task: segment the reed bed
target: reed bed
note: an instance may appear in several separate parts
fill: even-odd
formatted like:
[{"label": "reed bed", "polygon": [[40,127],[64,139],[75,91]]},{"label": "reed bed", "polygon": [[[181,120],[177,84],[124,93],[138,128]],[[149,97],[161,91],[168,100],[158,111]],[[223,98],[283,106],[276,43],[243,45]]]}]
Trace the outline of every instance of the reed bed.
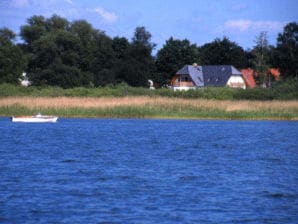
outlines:
[{"label": "reed bed", "polygon": [[0,98],[0,115],[5,116],[28,114],[39,112],[47,114],[51,113],[67,117],[134,117],[138,118],[145,117],[176,118],[209,118],[232,119],[279,119],[298,120],[298,100],[286,101],[252,101],[242,100],[238,101],[224,100],[189,99],[162,97],[136,96],[127,96],[125,97],[32,97],[12,97]]}]

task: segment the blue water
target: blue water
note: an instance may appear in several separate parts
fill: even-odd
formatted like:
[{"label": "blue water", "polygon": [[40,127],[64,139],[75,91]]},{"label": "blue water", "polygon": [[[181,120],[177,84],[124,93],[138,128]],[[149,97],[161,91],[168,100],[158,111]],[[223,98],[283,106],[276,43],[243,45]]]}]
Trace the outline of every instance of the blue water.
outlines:
[{"label": "blue water", "polygon": [[0,223],[218,223],[298,223],[298,122],[272,121],[200,121],[178,120],[136,120],[90,119],[60,119],[54,124],[33,124],[11,123],[8,118],[0,118]]}]

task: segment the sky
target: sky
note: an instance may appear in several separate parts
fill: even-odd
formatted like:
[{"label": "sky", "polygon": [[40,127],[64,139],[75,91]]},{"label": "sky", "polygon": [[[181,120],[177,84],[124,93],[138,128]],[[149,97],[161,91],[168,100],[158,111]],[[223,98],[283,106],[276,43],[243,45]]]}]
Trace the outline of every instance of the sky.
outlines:
[{"label": "sky", "polygon": [[263,31],[267,32],[267,37],[270,45],[276,45],[277,34],[283,32],[283,27],[290,22],[298,22],[298,0],[182,0],[0,0],[0,28],[6,27],[19,34],[21,26],[27,24],[27,19],[34,15],[42,15],[49,19],[54,13],[71,21],[82,19],[86,20],[92,24],[93,28],[102,30],[111,37],[125,37],[130,40],[133,36],[135,28],[139,26],[143,26],[151,33],[152,37],[151,41],[157,44],[155,52],[162,47],[171,36],[175,39],[187,39],[192,43],[201,46],[212,41],[217,38],[227,37],[245,49],[250,49],[254,47],[256,37]]}]

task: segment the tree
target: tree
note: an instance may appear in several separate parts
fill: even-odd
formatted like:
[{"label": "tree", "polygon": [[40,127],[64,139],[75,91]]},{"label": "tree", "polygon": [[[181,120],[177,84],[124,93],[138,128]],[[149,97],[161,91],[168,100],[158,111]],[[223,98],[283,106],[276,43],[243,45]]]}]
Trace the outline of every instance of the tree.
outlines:
[{"label": "tree", "polygon": [[[61,86],[65,88],[84,85],[88,85],[90,76],[88,72],[80,70],[80,57],[79,53],[80,47],[80,41],[78,37],[72,33],[68,31],[68,21],[57,16],[53,16],[43,24],[46,28],[42,34],[36,39],[28,39],[25,35],[23,38],[28,41],[27,43],[29,56],[28,73],[29,79],[32,80],[34,85],[52,85]],[[26,30],[33,30],[35,24],[34,22],[33,29],[30,24],[26,26]]]},{"label": "tree", "polygon": [[113,40],[112,47],[116,58],[120,60],[126,57],[128,52],[129,47],[130,45],[127,39],[123,37],[115,37]]},{"label": "tree", "polygon": [[278,68],[281,70],[281,75],[285,77],[294,77],[298,78],[298,25],[296,22],[292,22],[287,24],[284,28],[283,33],[279,33],[278,35],[277,42],[276,54],[275,55],[277,59]]},{"label": "tree", "polygon": [[270,67],[269,63],[270,55],[270,49],[268,43],[267,37],[267,33],[265,32],[261,32],[256,38],[255,42],[256,44],[253,49],[252,52],[254,58],[253,59],[253,66],[255,70],[256,70],[258,75],[256,80],[259,85],[264,85],[267,81],[268,83],[267,76],[270,80],[269,74],[268,76],[268,71]]},{"label": "tree", "polygon": [[91,70],[92,67],[91,62],[93,59],[93,53],[96,47],[95,39],[96,33],[91,24],[84,20],[78,20],[73,22],[70,26],[69,30],[74,36],[78,38],[78,54],[80,59],[79,62],[78,66],[81,70],[86,72]]},{"label": "tree", "polygon": [[246,60],[246,56],[245,52],[242,47],[241,47],[236,43],[231,41],[226,37],[225,36],[222,40],[218,38],[216,39],[212,42],[204,45],[199,48],[199,53],[201,60],[202,64],[209,65],[232,65],[236,67],[237,68],[243,68],[247,64]]},{"label": "tree", "polygon": [[39,39],[42,35],[46,33],[47,29],[47,26],[45,17],[41,16],[31,16],[27,21],[28,25],[21,26],[21,36],[29,48],[34,41]]},{"label": "tree", "polygon": [[[132,42],[128,48],[125,52],[125,56],[120,62],[117,69],[117,79],[125,81],[128,84],[132,86],[147,86],[148,80],[155,71],[155,67],[153,58],[151,54],[155,44],[151,42],[151,34],[143,27],[137,27],[135,30],[134,37],[132,38]],[[124,44],[123,39],[122,42]]]},{"label": "tree", "polygon": [[152,44],[151,39],[152,35],[144,28],[146,27],[136,27],[134,34],[134,37],[132,38],[132,42],[134,45],[138,45],[138,44],[148,48],[150,51],[151,49],[150,53],[151,55],[151,52],[154,48],[157,45],[153,43]]},{"label": "tree", "polygon": [[95,46],[92,52],[91,66],[90,70],[94,75],[94,84],[97,86],[103,86],[109,83],[115,83],[115,75],[113,69],[113,67],[115,63],[115,56],[113,51],[112,44],[113,42],[111,38],[107,36],[104,32],[97,30],[94,36],[94,40]]},{"label": "tree", "polygon": [[47,31],[52,31],[63,30],[68,31],[69,29],[69,24],[70,24],[67,19],[61,17],[55,14],[52,17],[46,20],[46,27]]},{"label": "tree", "polygon": [[24,55],[20,48],[13,43],[14,38],[15,40],[15,35],[12,31],[7,28],[3,28],[1,29],[0,30],[0,83],[12,83],[17,84],[21,75],[25,68],[26,64],[26,60]]},{"label": "tree", "polygon": [[93,83],[94,76],[91,72],[92,62],[96,48],[96,31],[92,29],[91,25],[84,21],[78,21],[71,24],[65,19],[54,14],[51,18],[46,19],[41,16],[34,16],[28,19],[28,24],[21,27],[21,35],[25,42],[24,47],[28,55],[29,60],[28,67],[28,76],[34,85],[55,85],[67,88],[77,86],[86,86]]},{"label": "tree", "polygon": [[30,68],[28,72],[29,77],[35,85],[40,85],[44,84],[61,86],[66,88],[83,85],[87,85],[88,81],[83,79],[84,75],[78,66],[80,59],[78,52],[79,44],[78,46],[79,41],[75,36],[70,33],[63,30],[61,30],[54,32],[50,32],[34,42],[32,45],[32,57],[29,64]]},{"label": "tree", "polygon": [[171,78],[183,65],[196,63],[200,63],[197,46],[195,44],[191,44],[189,40],[185,39],[183,40],[175,39],[171,36],[166,42],[164,46],[157,52],[156,65],[159,75],[153,79],[161,84],[167,84]]}]

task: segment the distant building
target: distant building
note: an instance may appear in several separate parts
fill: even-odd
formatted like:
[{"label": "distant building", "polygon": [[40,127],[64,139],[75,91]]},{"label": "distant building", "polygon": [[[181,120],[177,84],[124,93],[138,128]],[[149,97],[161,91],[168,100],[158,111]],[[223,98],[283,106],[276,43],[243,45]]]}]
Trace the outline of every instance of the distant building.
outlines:
[{"label": "distant building", "polygon": [[[247,87],[252,88],[256,87],[256,83],[255,78],[258,77],[258,72],[250,68],[245,68],[247,69],[242,69],[241,72],[245,81]],[[270,68],[266,74],[266,79],[265,83],[262,84],[262,83],[259,85],[266,87],[271,86],[271,82],[279,79],[280,75],[279,69],[275,68]]]},{"label": "distant building", "polygon": [[204,86],[204,81],[202,70],[202,66],[185,65],[185,66],[175,73],[177,74],[173,76],[170,85],[174,90],[186,90],[199,88]]},{"label": "distant building", "polygon": [[245,89],[246,85],[241,72],[237,70],[234,66],[230,65],[212,65],[198,66],[196,64],[192,65],[185,65],[184,67],[177,71],[176,75],[172,78],[171,83],[171,87],[175,90],[186,90],[199,88],[204,87],[221,87],[228,86],[234,88],[241,88]]}]

